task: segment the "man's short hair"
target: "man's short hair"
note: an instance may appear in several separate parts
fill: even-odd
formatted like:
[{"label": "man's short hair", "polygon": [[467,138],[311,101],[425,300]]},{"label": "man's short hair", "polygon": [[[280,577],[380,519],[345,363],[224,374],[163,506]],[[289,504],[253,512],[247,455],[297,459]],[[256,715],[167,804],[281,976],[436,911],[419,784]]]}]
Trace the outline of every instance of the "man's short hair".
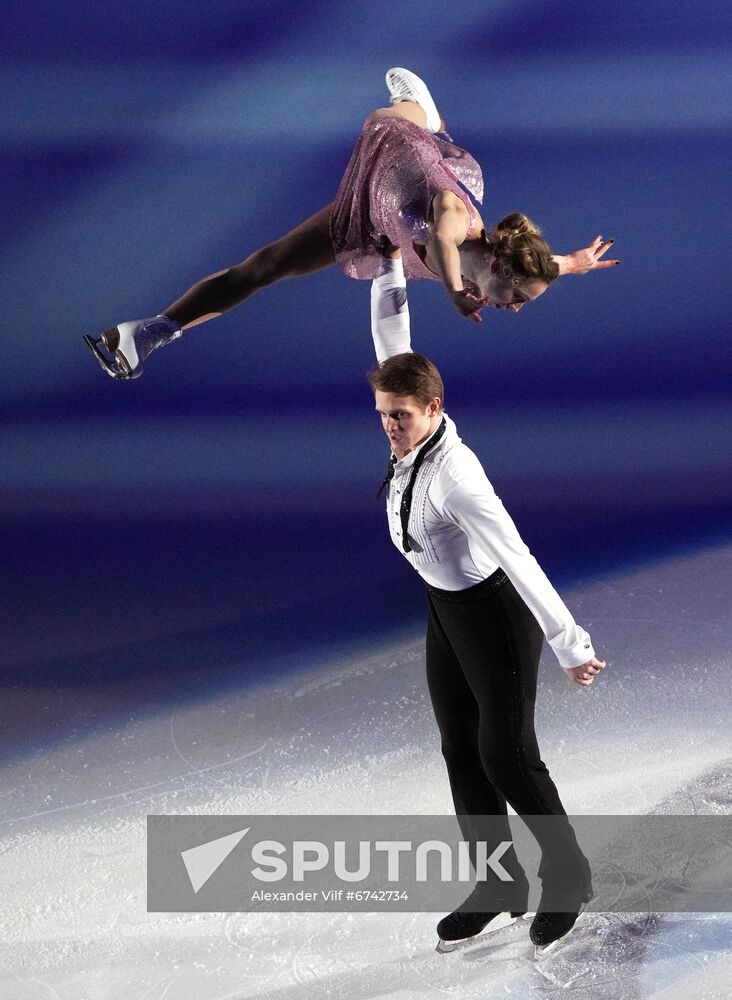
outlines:
[{"label": "man's short hair", "polygon": [[444,405],[444,385],[439,371],[429,359],[418,353],[408,352],[389,357],[379,368],[369,371],[366,377],[372,389],[403,396],[414,396],[424,408],[437,396],[441,401],[440,408]]}]

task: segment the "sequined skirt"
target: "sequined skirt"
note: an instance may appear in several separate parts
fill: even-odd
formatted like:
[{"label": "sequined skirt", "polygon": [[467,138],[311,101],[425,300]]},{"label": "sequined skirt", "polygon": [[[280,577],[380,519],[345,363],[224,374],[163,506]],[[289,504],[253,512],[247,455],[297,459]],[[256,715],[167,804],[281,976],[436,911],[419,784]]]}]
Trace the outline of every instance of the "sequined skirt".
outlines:
[{"label": "sequined skirt", "polygon": [[423,264],[412,245],[413,239],[425,241],[429,237],[428,218],[432,199],[440,190],[450,190],[463,200],[467,207],[469,200],[464,187],[478,203],[483,198],[483,181],[481,169],[472,156],[458,146],[440,139],[405,118],[388,117],[367,121],[355,146],[334,202],[330,219],[330,232],[336,263],[349,277],[369,280],[380,275],[385,251],[390,243],[401,248],[406,278],[410,280],[438,277]]}]

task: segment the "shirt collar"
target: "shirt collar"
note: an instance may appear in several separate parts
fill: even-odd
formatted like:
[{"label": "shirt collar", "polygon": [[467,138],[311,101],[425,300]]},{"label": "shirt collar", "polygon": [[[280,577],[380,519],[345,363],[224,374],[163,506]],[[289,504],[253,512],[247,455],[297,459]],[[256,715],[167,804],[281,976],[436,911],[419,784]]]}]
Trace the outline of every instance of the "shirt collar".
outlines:
[{"label": "shirt collar", "polygon": [[[439,428],[441,421],[429,437],[404,457],[396,461],[395,466],[395,470],[401,471],[409,468],[413,465],[417,455],[421,449],[427,447]],[[435,447],[435,451],[439,450],[455,440],[457,436],[456,426],[444,410],[442,415],[447,426],[443,438],[439,441]],[[394,457],[392,451],[391,456]]]}]

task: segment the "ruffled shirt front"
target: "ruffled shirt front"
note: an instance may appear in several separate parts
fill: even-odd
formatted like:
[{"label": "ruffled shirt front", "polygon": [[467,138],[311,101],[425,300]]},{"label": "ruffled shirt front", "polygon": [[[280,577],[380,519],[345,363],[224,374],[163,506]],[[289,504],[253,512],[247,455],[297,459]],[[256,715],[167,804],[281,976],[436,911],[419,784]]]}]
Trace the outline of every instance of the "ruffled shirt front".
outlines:
[{"label": "ruffled shirt front", "polygon": [[460,439],[453,421],[445,414],[447,429],[443,437],[427,454],[415,480],[408,530],[411,551],[403,552],[400,508],[402,494],[407,485],[417,451],[413,451],[395,463],[393,477],[389,483],[386,506],[391,540],[427,583],[444,590],[458,591],[479,583],[501,567],[536,618],[562,667],[576,667],[595,656],[589,634],[579,626],[526,545],[475,455]]}]

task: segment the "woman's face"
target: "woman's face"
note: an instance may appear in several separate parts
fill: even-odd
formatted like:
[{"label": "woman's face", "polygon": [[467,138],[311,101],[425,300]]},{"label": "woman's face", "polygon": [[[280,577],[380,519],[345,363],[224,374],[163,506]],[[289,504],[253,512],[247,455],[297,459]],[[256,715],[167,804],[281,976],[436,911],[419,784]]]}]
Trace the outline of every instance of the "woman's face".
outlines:
[{"label": "woman's face", "polygon": [[544,293],[549,286],[539,279],[520,276],[504,277],[500,265],[495,271],[491,270],[487,279],[482,284],[483,296],[486,300],[486,307],[508,310],[519,312],[527,302],[532,301]]},{"label": "woman's face", "polygon": [[493,257],[484,241],[466,241],[460,245],[461,257],[461,270],[465,287],[475,296],[484,300],[485,307],[501,309],[517,312],[528,302],[537,298],[547,290],[548,284],[536,278],[528,278],[510,273],[504,275],[504,268],[501,262]]}]

